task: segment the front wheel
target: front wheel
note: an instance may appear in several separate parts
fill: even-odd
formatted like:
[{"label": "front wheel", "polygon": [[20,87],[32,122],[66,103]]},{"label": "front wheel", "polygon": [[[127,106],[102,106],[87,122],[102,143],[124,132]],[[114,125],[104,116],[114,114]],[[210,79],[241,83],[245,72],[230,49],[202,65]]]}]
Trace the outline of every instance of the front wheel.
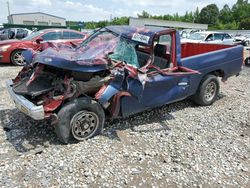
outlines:
[{"label": "front wheel", "polygon": [[11,58],[10,56],[11,60],[11,61],[14,65],[19,66],[24,66],[25,64],[26,63],[24,58],[22,54],[22,50],[16,50],[11,53]]},{"label": "front wheel", "polygon": [[78,141],[87,140],[85,139],[91,138],[97,135],[102,133],[105,119],[105,115],[103,110],[101,106],[95,101],[85,98],[79,98],[64,105],[58,113],[58,122],[55,126],[55,130],[58,137],[60,141],[66,144],[71,140],[74,139]]},{"label": "front wheel", "polygon": [[194,102],[198,104],[199,105],[203,106],[207,106],[213,104],[217,97],[219,92],[219,82],[217,77],[213,75],[208,75],[206,76],[205,76],[201,82],[201,83],[197,92],[193,97]]}]

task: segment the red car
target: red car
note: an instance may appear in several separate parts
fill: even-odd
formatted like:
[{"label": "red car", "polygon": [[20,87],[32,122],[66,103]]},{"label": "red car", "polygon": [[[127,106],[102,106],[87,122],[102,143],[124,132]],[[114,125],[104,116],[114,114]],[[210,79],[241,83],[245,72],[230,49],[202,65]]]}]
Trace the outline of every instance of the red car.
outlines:
[{"label": "red car", "polygon": [[19,65],[20,66],[25,64],[25,61],[22,55],[22,51],[25,49],[31,48],[36,51],[42,50],[41,49],[41,42],[43,41],[56,43],[70,45],[77,45],[79,44],[87,38],[87,34],[85,33],[67,29],[44,29],[46,30],[42,30],[35,32],[21,40],[12,40],[0,41],[0,63],[11,63],[15,65]]}]

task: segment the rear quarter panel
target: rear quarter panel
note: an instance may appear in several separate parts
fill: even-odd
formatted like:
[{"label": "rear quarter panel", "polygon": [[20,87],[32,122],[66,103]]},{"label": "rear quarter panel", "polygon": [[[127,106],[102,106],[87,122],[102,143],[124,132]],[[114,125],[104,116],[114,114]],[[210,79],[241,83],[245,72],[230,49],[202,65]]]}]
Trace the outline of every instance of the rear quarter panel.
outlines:
[{"label": "rear quarter panel", "polygon": [[195,70],[199,71],[201,74],[192,76],[190,82],[191,83],[190,88],[190,95],[193,95],[197,90],[201,80],[204,76],[215,71],[222,71],[224,74],[223,79],[226,79],[230,77],[230,76],[237,75],[241,70],[243,59],[243,48],[240,44],[239,46],[233,46],[229,48],[206,53],[181,59],[181,62],[182,66]]}]

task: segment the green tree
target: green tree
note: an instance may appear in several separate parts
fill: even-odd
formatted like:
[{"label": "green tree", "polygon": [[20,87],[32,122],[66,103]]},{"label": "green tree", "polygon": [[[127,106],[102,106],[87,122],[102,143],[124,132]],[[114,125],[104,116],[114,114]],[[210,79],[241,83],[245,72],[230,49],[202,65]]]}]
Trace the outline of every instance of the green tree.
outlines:
[{"label": "green tree", "polygon": [[219,17],[219,21],[224,24],[225,24],[229,23],[233,21],[233,17],[232,12],[230,8],[226,3],[223,8],[223,9],[220,10]]},{"label": "green tree", "polygon": [[138,18],[150,18],[151,16],[149,13],[144,10],[143,10],[142,14],[137,14]]},{"label": "green tree", "polygon": [[242,19],[250,17],[250,3],[249,5],[248,0],[237,0],[236,4],[234,4],[232,8],[232,13],[235,21],[240,22]]},{"label": "green tree", "polygon": [[119,17],[121,18],[116,17],[111,21],[110,25],[128,25],[129,23],[129,18],[127,17]]},{"label": "green tree", "polygon": [[213,25],[217,23],[219,14],[219,10],[216,4],[211,4],[207,6],[202,9],[199,15],[199,20],[201,23],[208,24],[213,24]]},{"label": "green tree", "polygon": [[250,17],[244,19],[240,22],[239,26],[239,29],[243,29],[250,30]]},{"label": "green tree", "polygon": [[194,11],[193,20],[196,24],[197,23],[199,22],[199,16],[200,12],[198,7],[197,6],[195,13]]}]

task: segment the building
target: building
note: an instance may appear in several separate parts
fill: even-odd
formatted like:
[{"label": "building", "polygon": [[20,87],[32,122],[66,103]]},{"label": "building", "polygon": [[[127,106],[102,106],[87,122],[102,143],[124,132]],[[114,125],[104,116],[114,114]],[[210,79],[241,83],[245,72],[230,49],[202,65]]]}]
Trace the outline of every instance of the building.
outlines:
[{"label": "building", "polygon": [[12,14],[9,16],[8,17],[8,23],[11,24],[28,25],[32,25],[49,26],[66,26],[66,19],[61,17],[56,16],[40,12],[34,12],[32,13],[28,13]]},{"label": "building", "polygon": [[208,24],[202,24],[192,23],[184,22],[172,21],[160,20],[154,19],[140,18],[136,18],[130,17],[129,21],[129,25],[134,26],[155,26],[160,27],[177,28],[182,28],[196,29],[207,30],[208,28]]}]

